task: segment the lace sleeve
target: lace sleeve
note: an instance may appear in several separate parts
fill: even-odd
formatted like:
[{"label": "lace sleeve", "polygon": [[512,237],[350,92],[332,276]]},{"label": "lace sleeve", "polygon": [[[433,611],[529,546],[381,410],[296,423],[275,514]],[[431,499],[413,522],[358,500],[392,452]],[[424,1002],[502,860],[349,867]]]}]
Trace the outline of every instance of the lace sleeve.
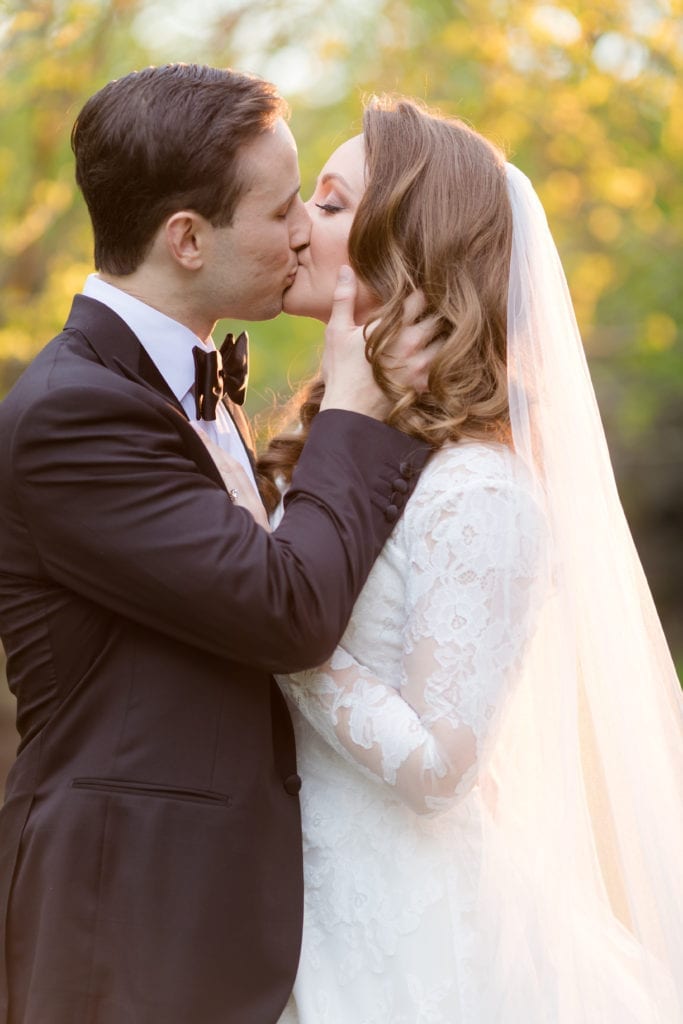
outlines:
[{"label": "lace sleeve", "polygon": [[405,516],[409,559],[400,679],[381,679],[340,647],[325,666],[293,676],[285,689],[312,726],[343,756],[396,790],[397,795],[419,814],[446,808],[466,794],[476,781],[481,752],[498,709],[515,678],[532,625],[542,521],[538,506],[524,489],[509,481],[472,481],[455,493],[416,495]]}]

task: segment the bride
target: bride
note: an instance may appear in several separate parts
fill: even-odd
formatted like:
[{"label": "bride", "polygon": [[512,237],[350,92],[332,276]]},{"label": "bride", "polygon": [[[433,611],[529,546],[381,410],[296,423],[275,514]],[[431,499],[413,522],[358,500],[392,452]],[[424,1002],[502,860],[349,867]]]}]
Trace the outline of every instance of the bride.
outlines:
[{"label": "bride", "polygon": [[[394,404],[391,421],[435,448],[401,519],[373,569],[336,654],[319,669],[279,680],[292,704],[300,763],[305,885],[303,945],[297,981],[280,1024],[667,1024],[683,1020],[683,787],[680,689],[623,515],[563,273],[542,209],[529,180],[464,123],[433,114],[409,101],[373,100],[364,113],[363,134],[344,143],[327,161],[308,206],[314,229],[285,304],[287,312],[329,320],[339,265],[350,262],[358,278],[356,322],[366,322],[367,355]],[[383,371],[383,354],[400,327],[404,300],[420,288],[442,345],[433,362],[428,394],[395,389]],[[323,390],[316,381],[301,401],[297,427],[274,438],[260,465],[273,509],[289,480]],[[406,482],[399,476],[389,484],[400,493]]]}]

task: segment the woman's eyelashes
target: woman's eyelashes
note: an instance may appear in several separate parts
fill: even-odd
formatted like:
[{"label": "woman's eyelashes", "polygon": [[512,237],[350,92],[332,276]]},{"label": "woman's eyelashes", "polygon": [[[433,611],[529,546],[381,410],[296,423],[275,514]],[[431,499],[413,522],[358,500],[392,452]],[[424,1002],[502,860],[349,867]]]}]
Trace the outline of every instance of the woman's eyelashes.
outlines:
[{"label": "woman's eyelashes", "polygon": [[315,206],[326,214],[335,214],[343,211],[348,208],[348,203],[344,197],[340,195],[337,189],[323,189],[318,193],[319,197],[319,201],[314,201]]},{"label": "woman's eyelashes", "polygon": [[331,214],[337,213],[342,211],[345,207],[329,202],[323,203],[315,203],[314,205],[318,208],[326,213]]}]

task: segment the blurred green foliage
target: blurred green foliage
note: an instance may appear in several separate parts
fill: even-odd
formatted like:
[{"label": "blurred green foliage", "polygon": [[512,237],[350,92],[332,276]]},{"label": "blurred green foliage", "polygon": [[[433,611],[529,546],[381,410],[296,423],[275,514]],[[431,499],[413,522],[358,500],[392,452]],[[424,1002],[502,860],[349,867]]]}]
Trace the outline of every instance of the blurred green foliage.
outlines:
[{"label": "blurred green foliage", "polygon": [[[413,95],[465,119],[500,145],[535,181],[561,251],[598,392],[623,498],[671,641],[678,653],[683,652],[683,290],[681,283],[683,228],[683,24],[681,0],[571,0],[555,3],[509,0],[194,0],[39,0],[0,7],[0,204],[0,392],[6,390],[28,360],[63,324],[72,297],[91,268],[91,237],[84,206],[74,184],[69,139],[71,125],[84,99],[109,79],[149,63],[195,60],[254,71],[276,80],[293,106],[292,127],[299,144],[305,197],[311,192],[317,171],[335,146],[359,129],[362,95],[386,91]],[[250,411],[257,414],[314,367],[322,339],[320,324],[283,317],[253,329]]]}]

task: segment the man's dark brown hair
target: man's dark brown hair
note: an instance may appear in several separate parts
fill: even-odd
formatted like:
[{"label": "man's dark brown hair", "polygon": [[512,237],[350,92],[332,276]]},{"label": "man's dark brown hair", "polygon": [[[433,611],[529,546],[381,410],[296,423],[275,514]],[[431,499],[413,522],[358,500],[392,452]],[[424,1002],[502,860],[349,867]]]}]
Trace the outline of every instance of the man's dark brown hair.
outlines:
[{"label": "man's dark brown hair", "polygon": [[237,203],[246,186],[240,167],[240,150],[289,111],[273,85],[258,78],[226,69],[179,63],[136,71],[106,85],[87,101],[74,124],[70,141],[76,157],[76,178],[87,204],[94,229],[96,269],[122,276],[133,272],[144,260],[156,232],[166,218],[179,209],[193,209],[216,226],[229,226]]}]

